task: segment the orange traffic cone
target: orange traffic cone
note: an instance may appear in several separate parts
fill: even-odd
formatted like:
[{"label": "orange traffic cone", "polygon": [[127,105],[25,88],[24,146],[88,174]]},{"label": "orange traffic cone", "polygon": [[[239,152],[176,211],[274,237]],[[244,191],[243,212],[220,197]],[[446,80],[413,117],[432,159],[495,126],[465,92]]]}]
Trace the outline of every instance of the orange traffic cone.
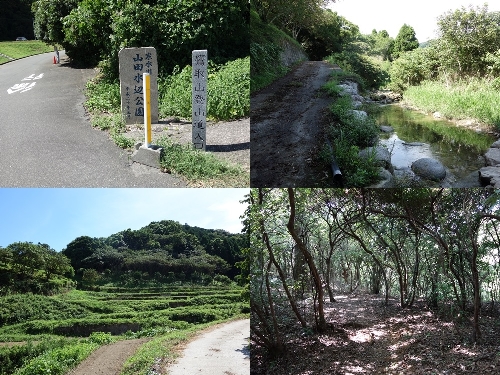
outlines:
[{"label": "orange traffic cone", "polygon": [[53,64],[56,64],[56,58],[54,55],[53,60]]}]

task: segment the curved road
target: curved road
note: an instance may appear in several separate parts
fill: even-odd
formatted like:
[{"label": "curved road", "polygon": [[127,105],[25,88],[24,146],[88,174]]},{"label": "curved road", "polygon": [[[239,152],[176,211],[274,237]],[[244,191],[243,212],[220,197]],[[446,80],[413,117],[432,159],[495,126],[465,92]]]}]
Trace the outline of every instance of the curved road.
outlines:
[{"label": "curved road", "polygon": [[[0,187],[185,187],[186,183],[182,179],[130,161],[126,151],[120,149],[109,139],[106,133],[91,127],[83,107],[85,82],[96,73],[91,69],[74,69],[65,64],[53,64],[53,53],[47,53],[0,65]],[[66,56],[61,52],[61,63]]]},{"label": "curved road", "polygon": [[250,323],[249,319],[234,321],[213,327],[204,332],[188,344],[175,364],[167,368],[168,375],[185,375],[189,374],[204,375],[250,375],[250,356],[248,339],[250,334]]}]

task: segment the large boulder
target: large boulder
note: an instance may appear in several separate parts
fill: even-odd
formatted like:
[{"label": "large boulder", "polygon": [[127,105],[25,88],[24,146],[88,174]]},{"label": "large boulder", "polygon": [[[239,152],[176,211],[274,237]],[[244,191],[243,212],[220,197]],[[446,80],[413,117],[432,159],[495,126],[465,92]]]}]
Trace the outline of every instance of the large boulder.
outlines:
[{"label": "large boulder", "polygon": [[359,152],[359,155],[361,158],[368,159],[373,156],[377,164],[381,167],[387,170],[391,173],[394,171],[391,161],[391,155],[389,151],[385,147],[381,146],[377,146],[373,147],[369,147],[364,149]]},{"label": "large boulder", "polygon": [[350,81],[346,81],[338,85],[342,90],[341,95],[358,95],[358,84],[355,82]]},{"label": "large boulder", "polygon": [[490,185],[494,187],[495,188],[500,188],[500,165],[495,165],[497,166],[490,166],[481,168],[479,172],[479,177],[482,185],[487,186],[485,185]]},{"label": "large boulder", "polygon": [[366,112],[361,110],[351,110],[351,112],[354,116],[354,118],[360,121],[366,120],[368,116]]},{"label": "large boulder", "polygon": [[489,166],[494,166],[500,164],[500,148],[494,147],[493,147],[489,149],[488,150],[485,155],[486,163]]},{"label": "large boulder", "polygon": [[422,178],[429,180],[436,181],[442,181],[446,176],[446,170],[442,163],[437,160],[430,158],[422,158],[417,160],[412,164],[411,168],[415,174]]}]

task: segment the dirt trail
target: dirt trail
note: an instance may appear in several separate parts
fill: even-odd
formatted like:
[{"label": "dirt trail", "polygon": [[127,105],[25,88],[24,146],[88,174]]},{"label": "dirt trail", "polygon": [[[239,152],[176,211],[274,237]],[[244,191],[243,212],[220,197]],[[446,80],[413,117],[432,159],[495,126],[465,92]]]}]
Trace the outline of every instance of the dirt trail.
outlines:
[{"label": "dirt trail", "polygon": [[166,369],[169,375],[185,375],[189,374],[206,375],[250,375],[250,354],[248,346],[248,339],[250,332],[250,322],[247,318],[246,320],[238,320],[213,327],[204,332],[189,343],[183,351],[182,355],[175,364]]},{"label": "dirt trail", "polygon": [[147,339],[134,339],[132,340],[125,340],[101,347],[93,353],[86,359],[75,369],[68,373],[68,375],[119,375],[125,361],[134,354],[137,349],[143,344],[149,340]]},{"label": "dirt trail", "polygon": [[328,107],[332,100],[320,91],[321,86],[326,83],[334,67],[326,62],[322,61],[306,61],[299,66],[286,76],[278,80],[266,88],[260,91],[251,98],[251,124],[250,129],[251,137],[251,187],[309,187],[318,186],[318,179],[327,177],[314,171],[313,157],[322,144],[323,138],[322,131]]},{"label": "dirt trail", "polygon": [[[361,294],[335,296],[337,303],[325,302],[325,315],[329,328],[323,333],[307,333],[297,324],[282,334],[287,339],[285,355],[275,360],[272,367],[260,348],[252,349],[252,375],[318,375],[375,374],[397,375],[406,374],[417,375],[500,374],[500,348],[498,338],[498,315],[483,313],[481,319],[483,340],[481,345],[473,345],[469,339],[471,330],[469,322],[465,321],[461,324],[454,320],[445,319],[426,307],[424,302],[416,302],[413,307],[401,309],[397,299],[389,298],[389,304],[385,306],[383,296]],[[305,300],[308,307],[312,300]]]}]

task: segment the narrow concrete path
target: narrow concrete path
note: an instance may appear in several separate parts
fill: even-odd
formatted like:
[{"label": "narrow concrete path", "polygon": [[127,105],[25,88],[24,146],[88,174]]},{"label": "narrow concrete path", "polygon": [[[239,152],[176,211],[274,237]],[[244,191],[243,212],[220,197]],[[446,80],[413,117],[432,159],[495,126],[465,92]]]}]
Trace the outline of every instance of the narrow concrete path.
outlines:
[{"label": "narrow concrete path", "polygon": [[245,320],[239,320],[216,326],[204,331],[186,346],[182,353],[182,355],[175,364],[167,368],[167,374],[172,375],[250,375],[250,355],[248,338],[250,334],[250,319]]}]

